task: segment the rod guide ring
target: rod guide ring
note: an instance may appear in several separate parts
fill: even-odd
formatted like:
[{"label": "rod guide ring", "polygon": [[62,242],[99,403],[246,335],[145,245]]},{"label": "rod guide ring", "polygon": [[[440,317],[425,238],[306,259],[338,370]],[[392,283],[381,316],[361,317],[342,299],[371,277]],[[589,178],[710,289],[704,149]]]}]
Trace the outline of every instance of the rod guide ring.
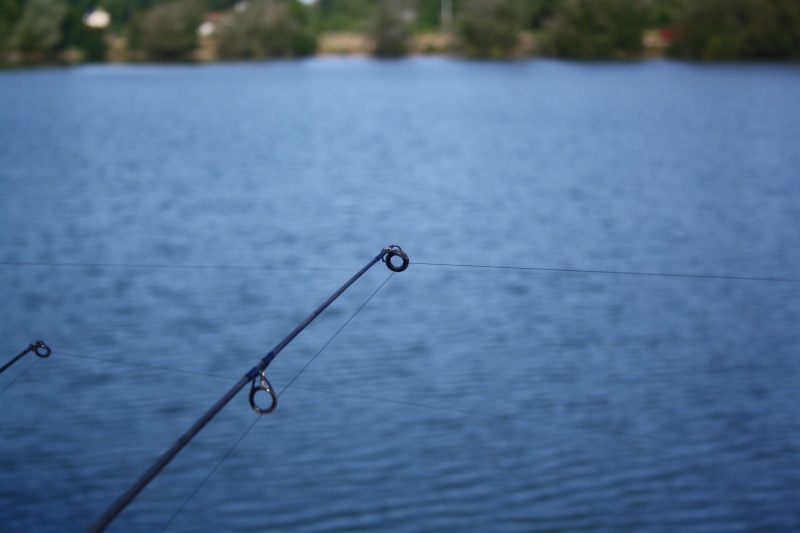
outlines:
[{"label": "rod guide ring", "polygon": [[[258,386],[256,386],[256,378],[253,379],[249,399],[250,404],[254,411],[260,414],[268,414],[273,412],[277,406],[278,399],[277,395],[269,382],[266,378],[265,371],[262,371],[260,377],[261,378]],[[267,408],[263,408],[256,403],[255,398],[257,392],[264,391],[270,395],[271,399],[271,403]]]},{"label": "rod guide ring", "polygon": [[[385,248],[386,254],[383,260],[386,264],[388,268],[394,272],[403,272],[408,268],[410,260],[407,254],[397,245],[390,245]],[[392,263],[392,258],[399,257],[402,261],[402,265],[396,265]]]},{"label": "rod guide ring", "polygon": [[39,340],[31,344],[29,347],[38,357],[43,358],[47,358],[52,354],[51,350],[43,341]]}]

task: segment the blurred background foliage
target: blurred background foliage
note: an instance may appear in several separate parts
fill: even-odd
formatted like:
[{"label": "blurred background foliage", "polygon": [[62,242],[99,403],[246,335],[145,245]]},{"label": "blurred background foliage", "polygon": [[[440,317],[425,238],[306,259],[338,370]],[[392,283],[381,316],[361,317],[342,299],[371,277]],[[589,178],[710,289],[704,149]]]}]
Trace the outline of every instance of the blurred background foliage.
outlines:
[{"label": "blurred background foliage", "polygon": [[372,15],[370,27],[370,37],[374,44],[373,52],[375,56],[388,58],[401,57],[407,54],[409,50],[409,26],[411,19],[407,14],[411,4],[405,0],[387,0],[377,4]]},{"label": "blurred background foliage", "polygon": [[489,58],[500,58],[512,56],[517,45],[520,28],[514,3],[508,0],[465,0],[463,9],[459,16],[457,30],[459,41],[459,47],[468,57]]},{"label": "blurred background foliage", "polygon": [[316,48],[316,38],[309,26],[309,15],[296,3],[288,3],[277,0],[254,0],[245,7],[235,9],[233,13],[221,18],[217,32],[217,51],[221,59],[259,59],[275,57],[301,57],[313,54]]},{"label": "blurred background foliage", "polygon": [[150,9],[134,15],[129,24],[129,47],[141,53],[146,60],[162,61],[179,60],[185,58],[197,45],[197,29],[203,18],[203,5],[197,0],[175,0],[155,6]]},{"label": "blurred background foliage", "polygon": [[703,0],[683,3],[682,8],[676,12],[673,22],[677,35],[669,52],[676,57],[711,60],[724,59],[800,59],[800,1],[794,0]]},{"label": "blurred background foliage", "polygon": [[587,59],[600,59],[618,56],[638,56],[644,48],[642,36],[650,24],[646,3],[642,1],[620,0],[575,0],[567,3],[555,13],[547,28],[547,39],[543,44],[546,51],[555,56],[560,57]]},{"label": "blurred background foliage", "polygon": [[[275,57],[301,57],[320,52],[320,36],[345,33],[359,35],[369,46],[359,52],[384,57],[400,57],[410,53],[433,52],[483,58],[511,58],[533,54],[564,58],[599,60],[663,55],[694,60],[800,60],[800,0],[4,0],[0,0],[0,62],[27,62],[69,60],[105,60],[113,51],[115,60],[177,61],[204,59],[261,59]],[[110,16],[109,24],[98,27],[86,23],[86,16],[100,8]],[[424,35],[439,35],[438,46],[424,48],[413,44]]]}]

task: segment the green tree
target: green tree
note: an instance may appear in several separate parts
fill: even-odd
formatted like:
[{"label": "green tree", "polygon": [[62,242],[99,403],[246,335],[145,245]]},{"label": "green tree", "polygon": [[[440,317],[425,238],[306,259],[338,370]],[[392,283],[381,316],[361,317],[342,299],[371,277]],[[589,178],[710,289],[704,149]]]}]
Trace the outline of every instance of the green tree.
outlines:
[{"label": "green tree", "polygon": [[15,47],[19,50],[25,52],[37,52],[49,57],[54,52],[62,37],[61,29],[62,23],[67,12],[67,5],[61,0],[27,0],[22,15],[15,28],[14,35]]},{"label": "green tree", "polygon": [[458,18],[457,30],[461,49],[468,57],[485,58],[496,58],[509,57],[517,46],[519,28],[513,3],[509,0],[467,0]]},{"label": "green tree", "polygon": [[635,56],[643,50],[642,36],[648,25],[648,14],[647,5],[641,0],[570,0],[551,21],[546,30],[543,45],[545,51],[558,57],[585,59],[603,59]]},{"label": "green tree", "polygon": [[11,45],[11,38],[13,29],[17,22],[21,13],[21,9],[18,0],[0,0],[0,53]]},{"label": "green tree", "polygon": [[317,0],[317,8],[319,13],[321,29],[324,31],[341,31],[361,32],[369,30],[370,17],[375,0]]},{"label": "green tree", "polygon": [[76,30],[73,43],[74,47],[82,51],[84,60],[91,61],[103,61],[106,55],[107,47],[105,40],[105,33],[103,29],[89,27],[82,23]]},{"label": "green tree", "polygon": [[663,28],[672,26],[674,20],[678,12],[686,2],[686,0],[649,0],[646,4],[648,12],[648,25],[653,28]]},{"label": "green tree", "polygon": [[138,13],[143,13],[156,5],[157,0],[100,0],[96,3],[110,14],[111,20],[111,29],[115,31],[123,31],[132,18]]},{"label": "green tree", "polygon": [[711,60],[742,59],[800,59],[800,3],[796,0],[706,0],[702,2],[685,3],[676,18],[674,29],[675,38],[670,49],[670,55],[683,58]]},{"label": "green tree", "polygon": [[403,0],[380,0],[374,9],[370,31],[370,36],[374,44],[373,54],[378,57],[388,58],[405,56],[408,51],[408,33],[407,22],[402,14],[405,7]]},{"label": "green tree", "polygon": [[533,30],[537,30],[542,29],[547,22],[558,13],[564,4],[564,0],[527,0],[519,4],[520,16],[523,28]]},{"label": "green tree", "polygon": [[423,31],[435,31],[441,29],[441,20],[442,0],[416,0],[416,11],[417,17],[414,25],[415,29]]},{"label": "green tree", "polygon": [[229,15],[220,23],[217,33],[217,50],[220,57],[226,59],[244,59],[249,58],[258,59],[278,57],[301,57],[311,55],[317,48],[316,38],[309,26],[309,19],[304,7],[294,0],[287,2],[279,0],[256,0],[249,3],[244,9]]},{"label": "green tree", "polygon": [[134,17],[129,28],[129,47],[139,50],[146,60],[165,61],[186,60],[197,45],[197,29],[202,20],[203,10],[202,4],[195,0],[175,0],[157,6]]},{"label": "green tree", "polygon": [[103,29],[88,27],[84,22],[84,16],[92,10],[95,5],[94,0],[72,0],[62,23],[62,38],[59,48],[74,48],[82,51],[85,59],[92,61],[100,61],[104,59],[106,50],[105,33]]}]

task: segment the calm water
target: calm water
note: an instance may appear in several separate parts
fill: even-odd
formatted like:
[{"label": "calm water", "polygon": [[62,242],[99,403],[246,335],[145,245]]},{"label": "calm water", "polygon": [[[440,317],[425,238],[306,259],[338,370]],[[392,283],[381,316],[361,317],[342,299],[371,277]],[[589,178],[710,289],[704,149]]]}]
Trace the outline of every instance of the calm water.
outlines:
[{"label": "calm water", "polygon": [[[436,267],[418,262],[800,278],[800,67],[787,65],[595,64],[544,62],[482,64],[433,59],[385,63],[327,58],[308,62],[186,67],[115,66],[0,73],[0,364],[40,337],[56,352],[46,361],[28,355],[0,377],[0,531],[82,531],[243,374],[313,309],[387,244],[401,244],[413,265],[391,279],[282,396],[276,413],[257,421],[242,392],[114,522],[113,531],[746,531],[798,531],[800,521],[800,283]],[[277,389],[285,387],[391,273],[377,264],[274,361],[268,376]]]}]

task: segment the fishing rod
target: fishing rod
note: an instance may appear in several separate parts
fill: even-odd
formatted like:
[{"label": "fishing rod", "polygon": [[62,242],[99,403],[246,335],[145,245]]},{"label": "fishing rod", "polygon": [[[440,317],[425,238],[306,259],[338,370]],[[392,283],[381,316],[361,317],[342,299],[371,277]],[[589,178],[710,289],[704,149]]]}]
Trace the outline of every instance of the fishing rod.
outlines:
[{"label": "fishing rod", "polygon": [[[267,414],[273,412],[277,406],[277,395],[266,377],[266,368],[278,354],[286,346],[321,313],[348,288],[368,270],[379,261],[383,260],[387,267],[394,272],[401,272],[407,269],[409,262],[408,256],[398,245],[389,245],[381,250],[379,254],[335,292],[268,353],[251,369],[199,419],[120,497],[106,511],[89,529],[89,533],[98,533],[104,531],[115,518],[171,461],[230,401],[237,394],[250,382],[251,386],[249,401],[252,408],[259,414]],[[260,407],[256,401],[256,394],[262,391],[270,396],[271,404],[266,407]],[[392,261],[398,259],[399,263]]]},{"label": "fishing rod", "polygon": [[32,343],[23,351],[6,364],[0,369],[0,373],[2,373],[25,355],[33,351],[39,358],[47,358],[52,354],[51,350],[43,341],[39,340]]}]

